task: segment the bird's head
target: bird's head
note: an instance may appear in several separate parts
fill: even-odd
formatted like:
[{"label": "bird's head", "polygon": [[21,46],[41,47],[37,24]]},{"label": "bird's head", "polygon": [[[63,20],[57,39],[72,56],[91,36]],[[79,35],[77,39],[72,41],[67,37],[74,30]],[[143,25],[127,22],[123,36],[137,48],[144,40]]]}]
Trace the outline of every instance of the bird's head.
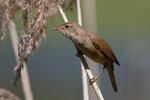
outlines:
[{"label": "bird's head", "polygon": [[80,25],[74,22],[68,22],[66,23],[61,25],[51,29],[53,30],[57,30],[63,33],[63,35],[64,35],[69,38],[71,38],[77,35],[78,31],[81,27]]}]

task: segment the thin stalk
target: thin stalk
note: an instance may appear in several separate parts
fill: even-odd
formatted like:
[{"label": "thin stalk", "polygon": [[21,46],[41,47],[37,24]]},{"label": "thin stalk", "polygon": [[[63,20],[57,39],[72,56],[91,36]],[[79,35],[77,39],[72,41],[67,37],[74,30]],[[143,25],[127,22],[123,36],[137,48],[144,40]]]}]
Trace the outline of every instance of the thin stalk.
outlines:
[{"label": "thin stalk", "polygon": [[[25,100],[33,100],[33,96],[30,84],[28,73],[26,64],[24,62],[24,68],[22,69],[21,76],[21,80],[23,91],[24,92]],[[15,56],[16,56],[16,60],[17,58],[18,52],[18,48],[17,50],[18,46],[17,45],[19,40],[18,37],[16,29],[16,25],[15,25],[13,20],[11,20],[9,26],[10,36],[12,43],[13,48]]]},{"label": "thin stalk", "polygon": [[[81,61],[84,66],[84,68],[89,78],[90,79],[94,78],[94,77],[91,71],[88,66],[88,64],[87,64],[85,59],[84,58],[82,54],[80,57],[80,59]],[[92,85],[93,88],[98,98],[98,100],[104,100],[103,96],[96,82],[95,81]],[[64,21],[64,22],[68,22],[68,20],[66,16],[61,7],[62,6],[57,5],[59,11]]]},{"label": "thin stalk", "polygon": [[[82,81],[83,95],[83,100],[89,100],[89,96],[88,85],[88,80],[87,82],[88,78],[87,80],[87,75],[83,65],[81,61],[81,67]],[[82,17],[81,13],[80,0],[77,0],[77,11],[78,25],[79,23],[82,27]]]},{"label": "thin stalk", "polygon": [[[86,61],[83,56],[80,56],[80,60],[81,60],[83,64],[87,74],[89,78],[90,79],[94,78],[94,77],[90,69],[89,68],[87,63],[86,62]],[[98,100],[104,100],[103,96],[96,82],[95,81],[92,85],[93,88],[97,96]]]},{"label": "thin stalk", "polygon": [[62,7],[57,4],[58,9],[64,21],[64,22],[68,22],[68,20],[62,8],[60,8]]},{"label": "thin stalk", "polygon": [[97,23],[96,18],[97,20],[96,11],[96,0],[82,0],[82,3],[83,7],[82,5],[83,11],[83,21],[86,28],[92,31],[96,32],[97,30]]}]

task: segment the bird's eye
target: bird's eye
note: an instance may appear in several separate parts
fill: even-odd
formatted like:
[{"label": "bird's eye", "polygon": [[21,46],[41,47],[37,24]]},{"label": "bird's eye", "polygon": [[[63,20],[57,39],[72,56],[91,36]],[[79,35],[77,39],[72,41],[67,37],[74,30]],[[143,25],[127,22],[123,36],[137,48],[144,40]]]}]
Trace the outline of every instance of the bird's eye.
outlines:
[{"label": "bird's eye", "polygon": [[68,28],[70,26],[66,25],[65,28]]}]

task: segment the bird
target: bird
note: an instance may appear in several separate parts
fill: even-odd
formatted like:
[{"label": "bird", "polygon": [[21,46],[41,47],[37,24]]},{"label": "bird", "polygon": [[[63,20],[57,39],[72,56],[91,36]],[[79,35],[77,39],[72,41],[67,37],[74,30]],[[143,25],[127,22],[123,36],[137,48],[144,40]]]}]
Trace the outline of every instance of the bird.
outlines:
[{"label": "bird", "polygon": [[[115,64],[120,65],[119,62],[116,57],[108,43],[101,37],[97,34],[93,32],[89,32],[89,31],[85,29],[80,25],[75,22],[67,22],[63,24],[54,28],[52,28],[52,30],[56,30],[61,32],[61,33],[72,41],[77,50],[77,56],[84,55],[88,57],[94,61],[98,63],[103,65],[103,73],[104,69],[107,69],[108,74],[110,78],[111,83],[114,91],[116,92],[118,91],[117,84],[115,76],[114,67],[114,63],[117,63]],[[95,78],[91,79],[91,84],[96,81],[101,74],[101,73]]]}]

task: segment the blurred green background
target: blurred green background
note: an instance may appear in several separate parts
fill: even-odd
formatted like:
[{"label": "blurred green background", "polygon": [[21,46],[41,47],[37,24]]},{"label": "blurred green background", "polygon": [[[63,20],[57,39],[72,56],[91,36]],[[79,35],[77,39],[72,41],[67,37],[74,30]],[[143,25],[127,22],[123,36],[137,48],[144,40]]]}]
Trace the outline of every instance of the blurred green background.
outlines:
[{"label": "blurred green background", "polygon": [[[108,76],[106,72],[103,73],[100,80],[102,93],[103,93],[105,100],[150,100],[150,85],[150,69],[149,65],[150,59],[150,6],[150,0],[97,0],[96,3],[98,34],[104,38],[110,45],[115,53],[121,65],[120,67],[115,65],[115,71],[118,83],[119,90],[116,94],[112,89]],[[54,17],[48,20],[47,25],[47,38],[42,42],[40,46],[29,59],[27,63],[31,82],[32,89],[34,94],[35,100],[82,100],[81,72],[80,69],[80,61],[75,55],[76,51],[73,45],[70,40],[66,39],[60,32],[52,31],[50,28],[54,27],[63,23],[63,22],[59,14],[57,14],[55,19]],[[20,83],[15,87],[12,87],[11,81],[13,78],[14,73],[12,71],[16,63],[9,35],[8,34],[6,39],[0,46],[0,88],[5,88],[10,90],[23,99],[23,95]],[[76,11],[75,9],[71,12],[67,11],[66,13],[70,21],[76,21]],[[17,29],[19,33],[22,29],[18,17],[16,17]]]}]

